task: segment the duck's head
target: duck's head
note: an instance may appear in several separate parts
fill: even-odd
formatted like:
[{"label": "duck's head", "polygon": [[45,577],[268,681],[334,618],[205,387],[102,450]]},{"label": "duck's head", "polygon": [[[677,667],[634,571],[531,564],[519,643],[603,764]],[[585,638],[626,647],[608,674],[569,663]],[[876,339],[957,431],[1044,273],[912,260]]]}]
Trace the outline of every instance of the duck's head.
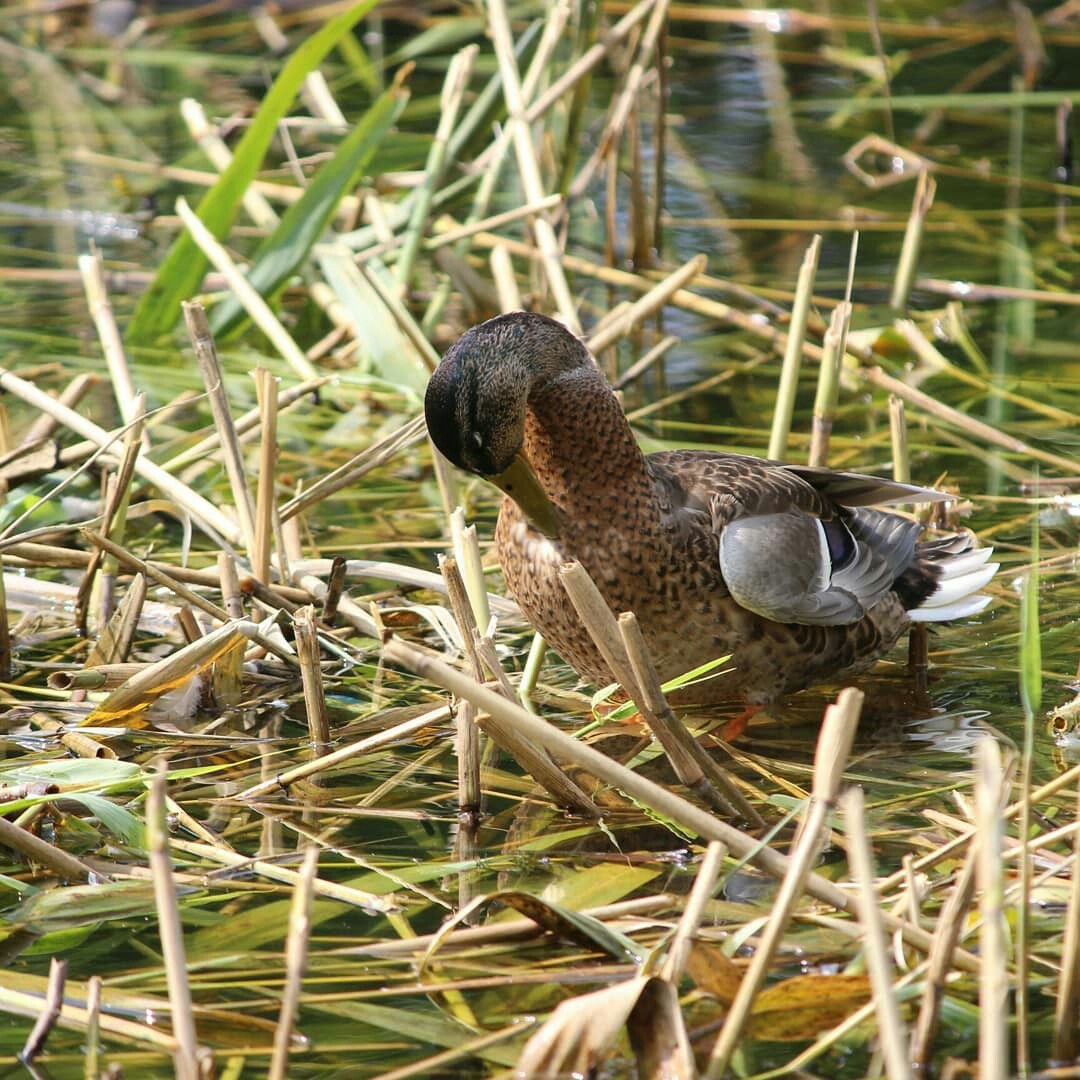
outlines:
[{"label": "duck's head", "polygon": [[469,330],[449,349],[428,383],[424,405],[428,429],[436,448],[455,465],[487,479],[513,498],[539,530],[551,538],[559,534],[555,511],[523,451],[527,399],[563,373],[590,363],[587,351],[578,339],[557,321],[535,313],[517,312],[497,317]]}]

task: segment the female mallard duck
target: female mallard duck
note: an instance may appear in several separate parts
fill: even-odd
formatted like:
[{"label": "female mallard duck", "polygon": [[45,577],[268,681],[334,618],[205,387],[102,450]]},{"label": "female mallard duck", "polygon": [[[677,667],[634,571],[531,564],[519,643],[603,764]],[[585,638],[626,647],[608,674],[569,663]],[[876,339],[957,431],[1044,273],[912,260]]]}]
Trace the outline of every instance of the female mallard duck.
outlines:
[{"label": "female mallard duck", "polygon": [[969,534],[920,543],[922,525],[868,506],[874,503],[941,500],[942,494],[881,479],[718,452],[682,451],[642,454],[618,401],[583,344],[560,323],[537,314],[516,311],[473,327],[449,350],[429,382],[425,405],[428,428],[435,445],[453,464],[491,480],[505,492],[494,538],[509,591],[544,638],[579,674],[598,686],[612,682],[611,674],[570,605],[558,577],[560,563],[576,559],[587,569],[614,612],[635,611],[662,680],[667,680],[730,653],[735,670],[679,691],[681,702],[766,705],[811,683],[864,669],[891,648],[911,621],[940,621],[971,615],[989,601],[976,593],[995,573],[988,548],[975,548]]}]

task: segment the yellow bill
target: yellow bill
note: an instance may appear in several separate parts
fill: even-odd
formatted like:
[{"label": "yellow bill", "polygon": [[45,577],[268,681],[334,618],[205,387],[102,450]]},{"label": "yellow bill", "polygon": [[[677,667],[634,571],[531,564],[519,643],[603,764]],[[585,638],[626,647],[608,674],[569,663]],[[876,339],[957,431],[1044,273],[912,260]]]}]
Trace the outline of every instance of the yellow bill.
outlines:
[{"label": "yellow bill", "polygon": [[523,453],[519,451],[508,468],[501,473],[487,478],[515,501],[536,528],[549,538],[558,537],[558,525],[554,508]]}]

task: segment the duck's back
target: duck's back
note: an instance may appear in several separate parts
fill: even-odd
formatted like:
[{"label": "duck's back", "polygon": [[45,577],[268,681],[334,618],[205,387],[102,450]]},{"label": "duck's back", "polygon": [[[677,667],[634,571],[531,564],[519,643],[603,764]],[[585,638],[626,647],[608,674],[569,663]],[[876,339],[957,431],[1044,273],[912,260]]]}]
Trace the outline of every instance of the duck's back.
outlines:
[{"label": "duck's back", "polygon": [[[763,705],[813,682],[866,668],[890,648],[909,625],[907,609],[934,591],[938,574],[932,564],[920,559],[916,542],[921,527],[895,514],[860,508],[862,504],[911,490],[875,478],[788,466],[735,454],[675,450],[647,456],[653,502],[643,514],[640,499],[620,508],[618,494],[610,491],[602,513],[576,522],[555,542],[534,531],[512,501],[503,502],[496,538],[509,589],[551,646],[580,673],[599,686],[613,679],[567,600],[557,573],[563,560],[576,559],[587,568],[614,612],[635,611],[662,679],[670,679],[724,655],[731,655],[734,669],[677,694],[676,701],[708,704],[737,701]],[[836,589],[815,592],[822,559],[848,563],[848,575]],[[855,507],[841,505],[831,493],[839,490]],[[861,563],[855,558],[852,534],[859,539]]]}]

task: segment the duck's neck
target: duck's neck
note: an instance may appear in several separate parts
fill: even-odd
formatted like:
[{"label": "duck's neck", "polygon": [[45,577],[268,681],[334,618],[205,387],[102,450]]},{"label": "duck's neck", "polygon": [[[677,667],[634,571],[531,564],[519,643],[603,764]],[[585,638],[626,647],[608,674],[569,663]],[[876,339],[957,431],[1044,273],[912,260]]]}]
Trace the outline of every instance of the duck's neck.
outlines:
[{"label": "duck's neck", "polygon": [[599,502],[609,502],[613,513],[619,513],[620,506],[641,514],[654,499],[645,461],[619,403],[601,373],[590,364],[533,387],[527,400],[523,449],[546,493],[568,518],[575,521],[594,520]]}]

